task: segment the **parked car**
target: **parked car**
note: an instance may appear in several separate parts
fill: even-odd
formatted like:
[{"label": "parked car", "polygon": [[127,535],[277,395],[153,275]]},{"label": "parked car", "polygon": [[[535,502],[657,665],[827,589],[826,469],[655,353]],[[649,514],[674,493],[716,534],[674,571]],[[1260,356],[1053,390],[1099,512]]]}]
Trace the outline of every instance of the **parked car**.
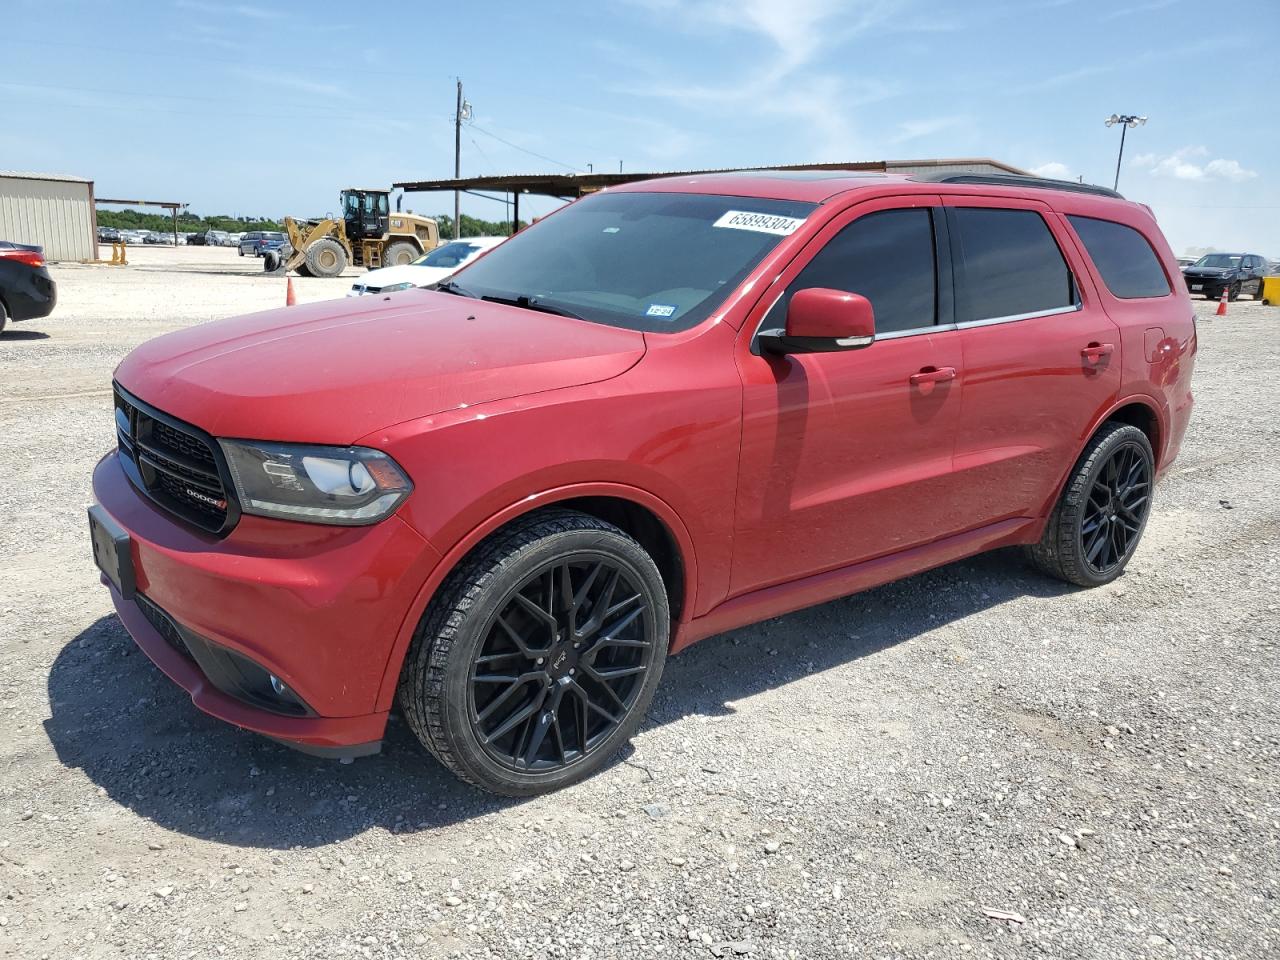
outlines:
[{"label": "parked car", "polygon": [[121,235],[118,229],[110,227],[98,227],[97,232],[98,243],[119,243],[121,240]]},{"label": "parked car", "polygon": [[503,242],[507,237],[476,237],[446,242],[407,264],[371,270],[353,285],[347,296],[352,297],[368,294],[389,293],[411,288],[428,286],[445,279],[466,263]]},{"label": "parked car", "polygon": [[1262,299],[1262,287],[1261,278],[1267,275],[1267,266],[1265,258],[1255,254],[1228,253],[1212,253],[1204,256],[1183,271],[1189,291],[1193,293],[1201,293],[1208,299],[1219,299],[1226,287],[1229,300],[1235,301],[1242,292],[1250,293],[1256,301]]},{"label": "parked car", "polygon": [[186,245],[203,246],[207,245],[208,240],[207,233],[193,233],[186,236]]},{"label": "parked car", "polygon": [[1177,260],[1179,267],[1184,270],[1186,268],[1195,264],[1199,258],[1195,257],[1178,257]]},{"label": "parked car", "polygon": [[8,323],[40,318],[49,315],[55,307],[57,296],[56,285],[47,269],[41,246],[0,241],[0,334]]},{"label": "parked car", "polygon": [[151,245],[173,245],[172,234],[166,234],[154,231],[149,231],[144,238],[145,243]]},{"label": "parked car", "polygon": [[754,173],[670,178],[616,186],[562,207],[428,291],[294,307],[188,328],[139,346],[115,370],[117,445],[93,471],[92,548],[121,620],[144,651],[209,714],[316,753],[347,757],[378,751],[394,703],[427,748],[462,779],[496,793],[528,796],[577,781],[603,766],[639,726],[669,656],[698,640],[998,547],[1022,545],[1042,572],[1086,588],[1115,580],[1135,553],[1151,509],[1155,481],[1174,464],[1190,415],[1196,329],[1175,259],[1149,210],[1108,190],[1014,176]]},{"label": "parked car", "polygon": [[247,253],[256,256],[261,257],[271,244],[275,249],[285,242],[285,235],[278,231],[250,231],[243,234],[238,243],[239,255],[243,257]]}]

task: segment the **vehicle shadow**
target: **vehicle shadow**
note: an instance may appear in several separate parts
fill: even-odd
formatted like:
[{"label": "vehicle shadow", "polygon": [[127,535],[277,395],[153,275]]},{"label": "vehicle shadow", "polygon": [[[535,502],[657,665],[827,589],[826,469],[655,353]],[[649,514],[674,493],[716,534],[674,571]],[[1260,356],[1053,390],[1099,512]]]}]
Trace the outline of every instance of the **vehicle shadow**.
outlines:
[{"label": "vehicle shadow", "polygon": [[[205,716],[141,654],[114,615],[96,621],[60,650],[47,679],[51,715],[44,726],[61,763],[82,772],[117,803],[171,831],[234,845],[278,849],[322,846],[373,829],[409,833],[440,828],[521,802],[493,797],[460,783],[422,749],[399,717],[393,715],[381,754],[346,764],[310,757]],[[1072,589],[1033,573],[1015,552],[1007,549],[703,641],[670,661],[644,727],[649,730],[689,715],[732,714],[729,703],[835,667],[851,664],[931,630],[1019,596],[1056,596]],[[627,761],[627,751],[613,765]]]},{"label": "vehicle shadow", "polygon": [[0,341],[6,342],[15,341],[25,341],[49,339],[51,335],[46,332],[37,330],[21,329],[8,329],[0,333]]}]

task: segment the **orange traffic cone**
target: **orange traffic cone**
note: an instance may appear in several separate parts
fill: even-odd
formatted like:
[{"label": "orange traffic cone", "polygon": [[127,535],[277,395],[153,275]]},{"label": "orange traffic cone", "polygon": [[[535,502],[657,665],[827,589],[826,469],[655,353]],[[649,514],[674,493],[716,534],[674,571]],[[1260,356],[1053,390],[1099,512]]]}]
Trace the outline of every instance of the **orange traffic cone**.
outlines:
[{"label": "orange traffic cone", "polygon": [[292,306],[296,304],[296,300],[294,288],[291,277],[287,278],[286,306]]},{"label": "orange traffic cone", "polygon": [[1227,316],[1228,291],[1228,287],[1224,286],[1215,315],[1216,316]]}]

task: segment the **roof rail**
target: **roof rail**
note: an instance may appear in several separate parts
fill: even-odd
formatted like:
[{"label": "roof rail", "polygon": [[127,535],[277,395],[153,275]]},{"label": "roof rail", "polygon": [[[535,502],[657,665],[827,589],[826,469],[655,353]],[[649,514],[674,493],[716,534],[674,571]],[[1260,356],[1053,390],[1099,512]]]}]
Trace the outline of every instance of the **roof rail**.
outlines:
[{"label": "roof rail", "polygon": [[992,173],[988,174],[945,172],[914,175],[913,179],[924,182],[1022,187],[1056,190],[1124,199],[1122,195],[1111,189],[1095,185],[1025,175]]}]

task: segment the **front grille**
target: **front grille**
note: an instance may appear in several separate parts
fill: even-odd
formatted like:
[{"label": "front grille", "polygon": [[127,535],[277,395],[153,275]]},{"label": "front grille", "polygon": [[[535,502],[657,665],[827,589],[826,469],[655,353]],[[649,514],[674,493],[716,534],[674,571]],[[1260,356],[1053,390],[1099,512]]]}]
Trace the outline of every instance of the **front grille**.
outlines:
[{"label": "front grille", "polygon": [[208,435],[137,400],[116,385],[114,389],[116,426],[120,454],[132,482],[157,504],[184,520],[206,531],[223,534],[233,525],[236,514],[234,502],[228,495],[214,442]]}]

